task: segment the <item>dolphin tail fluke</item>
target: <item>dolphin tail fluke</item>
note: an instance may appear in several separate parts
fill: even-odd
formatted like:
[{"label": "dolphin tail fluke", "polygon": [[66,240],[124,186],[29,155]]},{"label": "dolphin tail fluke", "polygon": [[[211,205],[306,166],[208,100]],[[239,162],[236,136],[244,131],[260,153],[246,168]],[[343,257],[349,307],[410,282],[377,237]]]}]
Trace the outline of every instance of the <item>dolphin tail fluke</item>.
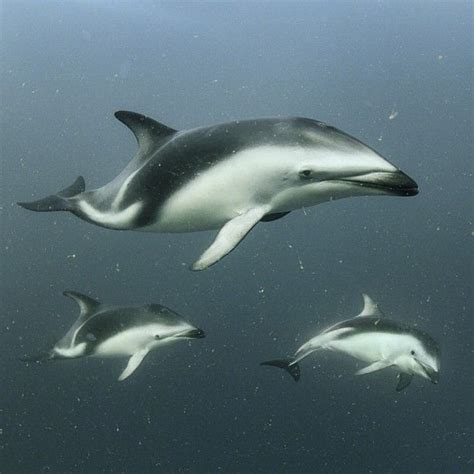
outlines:
[{"label": "dolphin tail fluke", "polygon": [[26,209],[37,212],[66,211],[70,211],[74,209],[69,199],[85,191],[85,182],[83,177],[79,176],[72,185],[71,185],[54,195],[49,196],[39,200],[30,202],[18,202],[18,205]]},{"label": "dolphin tail fluke", "polygon": [[278,359],[276,360],[272,360],[263,362],[259,365],[265,365],[277,367],[283,369],[290,374],[291,377],[297,382],[300,378],[300,368],[298,363],[292,363],[294,359]]}]

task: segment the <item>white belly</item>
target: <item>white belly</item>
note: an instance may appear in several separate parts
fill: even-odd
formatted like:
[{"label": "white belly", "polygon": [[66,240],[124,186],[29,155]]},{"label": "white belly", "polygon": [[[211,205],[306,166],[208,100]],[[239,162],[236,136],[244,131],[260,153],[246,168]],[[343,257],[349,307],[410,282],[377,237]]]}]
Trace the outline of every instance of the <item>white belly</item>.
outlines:
[{"label": "white belly", "polygon": [[155,343],[150,333],[141,328],[134,328],[122,332],[106,340],[97,346],[93,356],[103,357],[131,356],[138,351]]},{"label": "white belly", "polygon": [[159,221],[145,230],[165,232],[182,232],[215,229],[222,227],[228,221],[254,207],[271,203],[272,199],[285,188],[284,175],[289,163],[301,156],[301,150],[296,148],[265,146],[240,152],[212,167],[204,171],[170,197],[161,210]]},{"label": "white belly", "polygon": [[401,336],[392,334],[376,333],[363,333],[337,340],[332,341],[327,345],[327,349],[345,353],[359,360],[371,363],[380,360],[389,360],[394,359],[394,354],[400,353],[401,341]]}]

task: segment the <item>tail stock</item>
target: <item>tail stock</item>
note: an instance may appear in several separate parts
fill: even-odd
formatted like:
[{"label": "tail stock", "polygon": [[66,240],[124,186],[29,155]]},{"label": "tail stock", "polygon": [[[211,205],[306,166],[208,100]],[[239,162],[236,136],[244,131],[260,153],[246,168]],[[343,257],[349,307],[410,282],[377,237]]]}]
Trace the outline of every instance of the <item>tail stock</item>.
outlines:
[{"label": "tail stock", "polygon": [[55,359],[54,353],[51,351],[43,351],[38,353],[30,355],[26,355],[20,358],[20,361],[30,363],[40,363]]}]

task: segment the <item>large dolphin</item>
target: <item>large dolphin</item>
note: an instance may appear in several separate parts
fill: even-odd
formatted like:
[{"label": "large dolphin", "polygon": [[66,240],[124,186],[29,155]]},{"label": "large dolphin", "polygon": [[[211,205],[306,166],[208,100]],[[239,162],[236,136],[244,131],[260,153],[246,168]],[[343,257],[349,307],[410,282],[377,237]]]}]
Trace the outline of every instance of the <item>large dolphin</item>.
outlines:
[{"label": "large dolphin", "polygon": [[364,307],[362,312],[354,318],[340,322],[323,331],[301,346],[291,358],[267,361],[260,364],[279,367],[287,370],[296,382],[300,377],[299,362],[315,351],[322,350],[328,350],[347,354],[370,365],[357,371],[356,375],[368,374],[389,367],[393,367],[399,370],[397,392],[405,389],[411,382],[414,375],[418,375],[435,383],[439,382],[440,356],[440,347],[427,333],[413,327],[386,319],[378,307],[369,296],[364,294]]},{"label": "large dolphin", "polygon": [[65,291],[64,295],[74,300],[79,305],[80,313],[79,317],[63,338],[58,341],[52,349],[38,355],[25,357],[23,361],[40,361],[77,358],[89,356],[98,357],[129,357],[128,364],[121,374],[118,380],[122,381],[132,374],[150,351],[174,341],[204,337],[204,332],[188,323],[178,314],[166,307],[158,304],[152,304],[141,306],[113,306],[101,303],[83,294],[73,291]]},{"label": "large dolphin", "polygon": [[113,229],[159,232],[188,232],[215,229],[220,229],[213,243],[192,266],[192,270],[202,270],[217,262],[235,248],[246,235],[258,222],[278,219],[296,209],[317,205],[323,202],[352,196],[375,195],[413,196],[418,193],[418,184],[371,148],[342,131],[318,121],[304,118],[272,118],[238,121],[180,132],[137,113],[121,111],[114,115],[132,130],[138,142],[138,152],[122,172],[108,184],[96,190],[85,191],[85,180],[80,176],[74,184],[56,194],[37,201],[18,203],[22,207],[34,211],[69,211],[81,218],[97,225]]}]

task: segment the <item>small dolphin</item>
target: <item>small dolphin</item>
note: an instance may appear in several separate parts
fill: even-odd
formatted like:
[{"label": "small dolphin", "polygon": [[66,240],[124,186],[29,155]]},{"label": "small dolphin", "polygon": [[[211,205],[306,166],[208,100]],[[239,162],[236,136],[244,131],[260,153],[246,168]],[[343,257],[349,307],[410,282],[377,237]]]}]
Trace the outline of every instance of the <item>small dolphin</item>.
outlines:
[{"label": "small dolphin", "polygon": [[78,292],[70,291],[64,291],[64,295],[74,300],[79,305],[80,313],[79,317],[63,338],[58,341],[51,350],[36,356],[24,357],[23,361],[38,361],[79,358],[88,356],[99,357],[115,357],[130,356],[128,364],[117,380],[122,381],[132,374],[150,351],[165,344],[183,339],[205,338],[204,332],[184,321],[180,315],[162,305],[152,304],[141,306],[116,306],[106,305]]},{"label": "small dolphin", "polygon": [[34,211],[68,211],[89,222],[112,229],[158,232],[189,232],[214,229],[220,229],[214,242],[192,266],[192,270],[202,270],[214,264],[234,249],[258,222],[276,220],[296,209],[312,206],[328,201],[352,196],[379,195],[413,196],[418,193],[418,184],[371,148],[342,131],[318,121],[304,118],[273,118],[238,121],[179,132],[140,114],[120,110],[114,116],[134,132],[139,148],[137,154],[121,173],[109,183],[97,190],[85,191],[85,180],[79,176],[74,184],[56,194],[37,201],[17,203],[22,207]]},{"label": "small dolphin", "polygon": [[389,367],[395,367],[399,372],[396,390],[400,391],[409,386],[415,374],[430,380],[435,384],[439,382],[440,354],[439,345],[425,332],[409,326],[386,319],[377,305],[368,295],[364,294],[364,307],[362,312],[354,318],[340,322],[328,328],[301,346],[292,358],[267,361],[260,364],[279,367],[287,370],[296,382],[300,377],[299,362],[313,352],[319,350],[329,350],[346,354],[370,364],[357,371],[356,375],[368,374]]}]

